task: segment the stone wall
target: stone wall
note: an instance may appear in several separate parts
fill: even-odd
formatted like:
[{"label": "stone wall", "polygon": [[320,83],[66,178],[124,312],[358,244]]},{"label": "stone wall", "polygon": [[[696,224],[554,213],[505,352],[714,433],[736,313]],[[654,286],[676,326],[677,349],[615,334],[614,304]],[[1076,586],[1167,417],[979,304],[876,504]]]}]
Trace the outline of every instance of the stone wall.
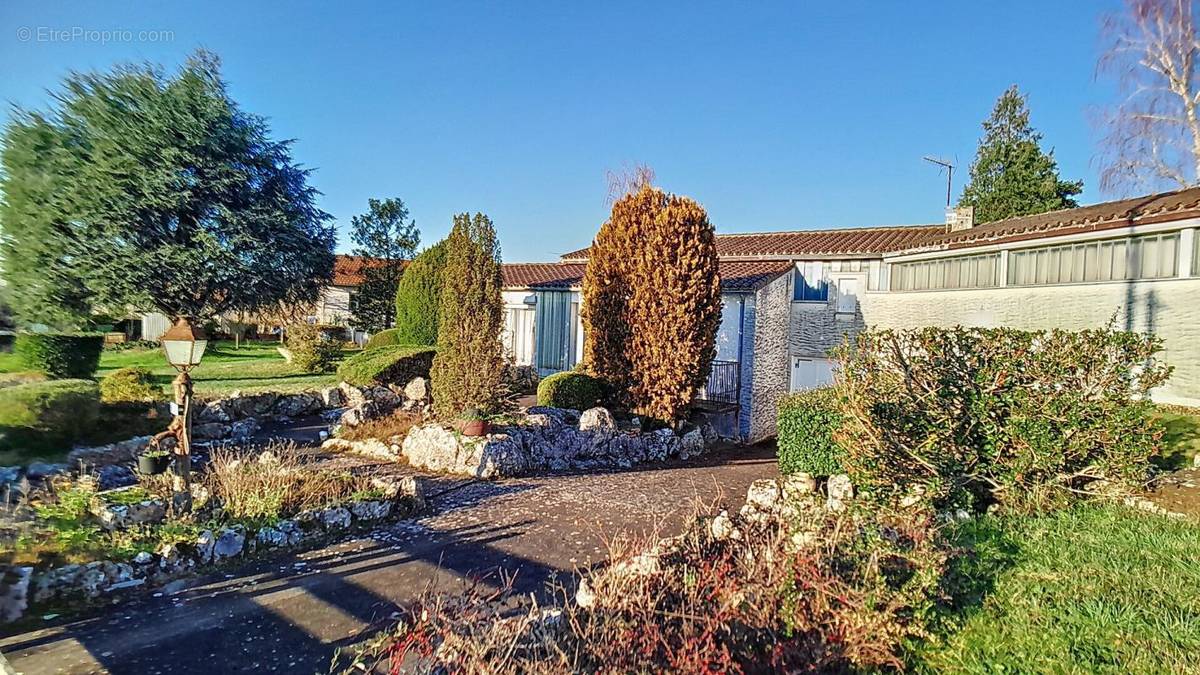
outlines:
[{"label": "stone wall", "polygon": [[[693,429],[679,436],[668,428],[644,433],[632,426],[620,427],[605,408],[594,408],[584,412],[535,406],[516,424],[496,428],[486,436],[466,437],[439,424],[429,424],[412,427],[398,451],[413,466],[429,470],[488,479],[552,472],[629,467],[640,463],[676,457],[686,459],[700,454],[718,439],[712,429]],[[330,447],[343,447],[335,442]]]},{"label": "stone wall", "polygon": [[1125,283],[1120,282],[1028,287],[919,292],[865,293],[859,299],[866,325],[883,328],[906,328],[926,326],[950,327],[956,325],[987,327],[1005,326],[1029,330],[1059,328],[1076,330],[1102,327],[1115,315],[1117,328],[1155,333],[1165,341],[1164,360],[1175,368],[1170,380],[1153,395],[1157,401],[1200,407],[1200,279],[1173,279]]},{"label": "stone wall", "polygon": [[744,390],[748,387],[751,392],[750,418],[749,431],[746,440],[752,443],[774,436],[776,432],[776,409],[779,401],[788,391],[790,384],[789,332],[791,300],[791,274],[780,277],[763,288],[757,291],[755,299],[753,347],[752,379],[741,382]]}]

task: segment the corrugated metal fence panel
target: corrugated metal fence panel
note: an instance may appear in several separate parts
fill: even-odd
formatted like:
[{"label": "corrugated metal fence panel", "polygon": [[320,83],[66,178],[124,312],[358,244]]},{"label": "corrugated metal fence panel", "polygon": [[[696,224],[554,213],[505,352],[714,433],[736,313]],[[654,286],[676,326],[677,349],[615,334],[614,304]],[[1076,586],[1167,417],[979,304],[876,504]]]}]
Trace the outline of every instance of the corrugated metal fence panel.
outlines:
[{"label": "corrugated metal fence panel", "polygon": [[536,291],[536,363],[540,376],[565,370],[569,367],[571,295],[570,291]]},{"label": "corrugated metal fence panel", "polygon": [[171,324],[170,319],[166,316],[160,313],[151,313],[142,315],[142,339],[157,341],[170,328]]}]

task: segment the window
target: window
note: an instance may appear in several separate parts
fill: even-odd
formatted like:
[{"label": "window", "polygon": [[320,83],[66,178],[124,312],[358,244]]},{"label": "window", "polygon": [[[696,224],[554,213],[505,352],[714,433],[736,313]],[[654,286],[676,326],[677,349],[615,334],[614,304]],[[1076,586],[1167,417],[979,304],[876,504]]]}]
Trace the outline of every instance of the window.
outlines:
[{"label": "window", "polygon": [[836,302],[836,311],[840,313],[853,313],[857,311],[858,307],[858,297],[859,279],[856,277],[841,277],[837,279],[836,288],[837,295]]},{"label": "window", "polygon": [[999,254],[977,255],[894,264],[890,266],[890,289],[897,291],[930,290],[994,287],[999,285]]},{"label": "window", "polygon": [[1177,276],[1179,233],[1157,234],[1111,240],[1050,246],[1010,252],[1008,266],[1008,284],[1012,286],[1047,285],[1053,284],[1167,278]]},{"label": "window", "polygon": [[810,302],[827,302],[829,294],[829,284],[828,279],[830,268],[830,264],[817,261],[796,263],[793,301]]}]

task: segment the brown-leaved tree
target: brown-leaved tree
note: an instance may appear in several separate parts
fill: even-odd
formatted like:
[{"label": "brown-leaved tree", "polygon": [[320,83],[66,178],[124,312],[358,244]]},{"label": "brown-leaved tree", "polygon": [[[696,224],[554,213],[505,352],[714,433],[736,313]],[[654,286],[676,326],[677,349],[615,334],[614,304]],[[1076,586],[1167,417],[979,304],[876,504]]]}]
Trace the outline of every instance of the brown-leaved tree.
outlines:
[{"label": "brown-leaved tree", "polygon": [[500,335],[503,324],[501,291],[502,277],[500,250],[495,230],[489,218],[481,213],[471,216],[466,213],[455,215],[453,229],[446,241],[446,260],[438,326],[438,350],[433,362],[431,376],[435,413],[443,419],[453,418],[469,408],[475,408],[484,413],[496,411],[504,396],[502,381],[505,363]]},{"label": "brown-leaved tree", "polygon": [[637,191],[617,201],[590,250],[583,285],[584,295],[585,361],[597,376],[609,381],[621,402],[637,413],[665,421],[679,420],[710,373],[721,310],[720,285],[714,230],[703,208],[688,198],[671,195],[649,185],[642,185]]}]

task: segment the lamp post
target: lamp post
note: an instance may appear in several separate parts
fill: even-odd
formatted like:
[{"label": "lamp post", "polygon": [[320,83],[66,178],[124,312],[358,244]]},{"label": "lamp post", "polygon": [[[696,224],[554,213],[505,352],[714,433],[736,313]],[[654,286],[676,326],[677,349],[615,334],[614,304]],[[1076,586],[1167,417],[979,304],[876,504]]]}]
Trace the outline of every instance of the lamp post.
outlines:
[{"label": "lamp post", "polygon": [[176,416],[172,423],[178,442],[175,448],[176,458],[175,467],[173,505],[177,512],[189,512],[191,508],[190,477],[190,453],[192,414],[191,406],[193,389],[189,371],[200,363],[208,341],[202,330],[193,326],[187,317],[180,317],[170,329],[160,338],[168,363],[179,372],[173,383],[174,398],[176,406]]}]

